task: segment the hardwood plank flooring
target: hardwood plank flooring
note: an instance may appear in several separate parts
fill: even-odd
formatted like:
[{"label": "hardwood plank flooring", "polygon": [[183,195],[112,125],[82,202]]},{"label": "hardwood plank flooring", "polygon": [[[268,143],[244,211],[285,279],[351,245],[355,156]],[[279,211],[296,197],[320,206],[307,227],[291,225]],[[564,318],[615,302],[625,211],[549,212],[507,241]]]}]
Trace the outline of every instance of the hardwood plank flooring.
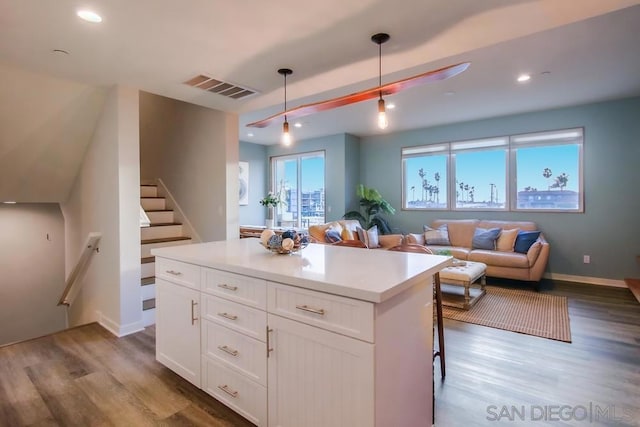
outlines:
[{"label": "hardwood plank flooring", "polygon": [[[561,426],[640,426],[640,306],[628,289],[566,283],[543,282],[541,291],[568,297],[573,343],[569,344],[445,319],[445,334],[447,349],[447,378],[440,382],[438,361],[435,362],[436,394],[436,425],[445,427],[510,425]],[[97,324],[91,324],[45,337],[0,348],[0,426],[187,426],[246,427],[252,424],[155,361],[155,332],[153,328],[118,339]],[[583,407],[597,417],[581,420]],[[568,405],[568,409],[558,410],[561,405]]]}]

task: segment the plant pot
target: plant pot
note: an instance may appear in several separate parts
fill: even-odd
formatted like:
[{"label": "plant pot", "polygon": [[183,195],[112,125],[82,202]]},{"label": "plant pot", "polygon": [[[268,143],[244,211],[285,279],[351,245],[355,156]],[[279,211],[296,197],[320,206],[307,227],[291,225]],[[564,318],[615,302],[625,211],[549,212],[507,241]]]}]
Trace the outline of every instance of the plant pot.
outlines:
[{"label": "plant pot", "polygon": [[274,220],[272,219],[266,219],[265,222],[266,228],[269,229],[273,228],[274,226]]}]

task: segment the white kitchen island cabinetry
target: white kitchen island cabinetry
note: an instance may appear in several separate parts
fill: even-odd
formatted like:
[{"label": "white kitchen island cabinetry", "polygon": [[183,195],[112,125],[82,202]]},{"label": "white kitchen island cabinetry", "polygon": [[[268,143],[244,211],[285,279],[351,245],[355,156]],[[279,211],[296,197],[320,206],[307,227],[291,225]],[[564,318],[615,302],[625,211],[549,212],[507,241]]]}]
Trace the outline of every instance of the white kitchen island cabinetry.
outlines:
[{"label": "white kitchen island cabinetry", "polygon": [[[199,275],[196,320],[180,327],[197,326],[201,338],[196,346],[189,347],[201,363],[200,387],[257,425],[275,427],[355,427],[430,426],[432,421],[432,294],[432,275],[451,263],[448,257],[311,244],[299,254],[280,255],[267,252],[254,238],[165,248],[154,250],[158,278],[165,279],[167,275],[159,270],[168,264],[172,271],[197,269]],[[171,358],[163,358],[168,337],[174,336],[178,325],[159,320],[157,360],[195,384]],[[164,319],[162,311],[183,311],[185,303],[176,298],[176,306],[163,305],[161,293],[158,319]],[[190,281],[182,275],[170,275],[179,278],[166,284],[184,288]]]}]

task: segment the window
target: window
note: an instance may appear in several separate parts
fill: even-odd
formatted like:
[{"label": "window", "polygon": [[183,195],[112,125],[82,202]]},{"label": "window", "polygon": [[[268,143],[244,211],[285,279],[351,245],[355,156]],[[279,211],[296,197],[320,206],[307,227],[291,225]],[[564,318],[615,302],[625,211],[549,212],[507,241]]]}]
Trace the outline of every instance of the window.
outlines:
[{"label": "window", "polygon": [[564,130],[463,141],[402,149],[403,188],[402,197],[403,209],[446,210],[505,210],[583,212],[582,165],[583,129],[569,129]]},{"label": "window", "polygon": [[516,180],[515,193],[512,197],[514,210],[559,211],[583,212],[582,167],[582,156],[583,134],[582,129],[572,129],[568,130],[512,136],[511,141],[512,150],[515,160]]},{"label": "window", "polygon": [[276,208],[276,224],[285,227],[307,227],[311,225],[321,224],[325,223],[325,155],[324,151],[295,155],[275,157],[271,158],[272,182],[272,189],[285,203]]},{"label": "window", "polygon": [[447,209],[449,205],[447,195],[448,145],[435,145],[424,147],[403,149],[403,209]]},{"label": "window", "polygon": [[451,144],[452,163],[455,170],[455,209],[480,209],[484,210],[507,209],[507,163],[508,138],[492,138],[488,139],[458,142]]}]

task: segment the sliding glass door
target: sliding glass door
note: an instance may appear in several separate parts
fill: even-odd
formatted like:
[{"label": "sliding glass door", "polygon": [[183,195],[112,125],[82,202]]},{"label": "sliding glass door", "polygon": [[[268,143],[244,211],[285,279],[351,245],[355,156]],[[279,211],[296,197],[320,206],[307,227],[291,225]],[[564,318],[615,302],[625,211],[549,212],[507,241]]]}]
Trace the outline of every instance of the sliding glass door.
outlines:
[{"label": "sliding glass door", "polygon": [[271,157],[272,183],[272,190],[282,202],[276,209],[276,224],[283,227],[291,227],[306,228],[310,225],[321,224],[325,222],[325,155],[324,151],[285,156]]}]

